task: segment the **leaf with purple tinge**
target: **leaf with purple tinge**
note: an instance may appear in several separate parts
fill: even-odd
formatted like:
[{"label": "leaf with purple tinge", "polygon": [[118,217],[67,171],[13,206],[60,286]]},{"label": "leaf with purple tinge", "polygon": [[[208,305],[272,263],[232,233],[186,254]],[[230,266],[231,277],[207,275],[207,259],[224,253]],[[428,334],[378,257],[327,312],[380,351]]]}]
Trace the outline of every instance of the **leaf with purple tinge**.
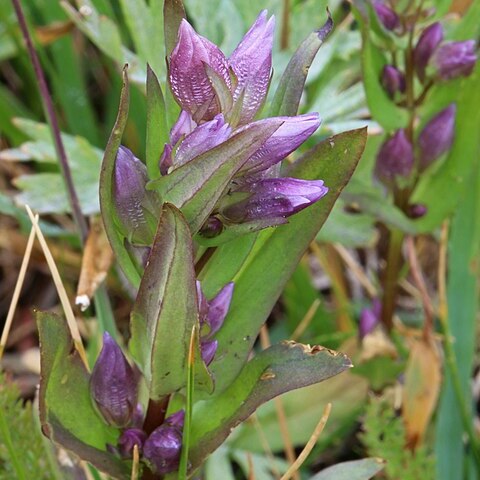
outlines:
[{"label": "leaf with purple tinge", "polygon": [[201,464],[208,455],[224,442],[234,427],[250,416],[263,403],[283,393],[299,388],[318,383],[344,371],[352,366],[350,359],[346,355],[317,346],[310,347],[293,342],[284,342],[266,349],[248,362],[233,383],[220,395],[212,399],[200,403],[194,411],[189,458],[193,469]]},{"label": "leaf with purple tinge", "polygon": [[[192,242],[189,228],[183,216],[173,205],[164,204],[157,232],[131,316],[131,337],[129,345],[130,351],[144,374],[150,394],[150,398],[157,400],[184,387],[187,379],[187,360],[191,332],[194,325],[199,326]],[[200,348],[197,341],[195,357],[195,375],[196,389],[213,391],[213,381],[208,370],[201,358]]]},{"label": "leaf with purple tinge", "polygon": [[41,372],[39,399],[40,417],[43,432],[53,441],[66,449],[74,452],[100,470],[115,478],[122,479],[129,478],[129,469],[118,459],[106,451],[106,443],[115,444],[121,431],[106,425],[94,408],[90,394],[89,375],[74,345],[64,319],[52,313],[37,312],[37,321],[40,340],[41,362]]}]

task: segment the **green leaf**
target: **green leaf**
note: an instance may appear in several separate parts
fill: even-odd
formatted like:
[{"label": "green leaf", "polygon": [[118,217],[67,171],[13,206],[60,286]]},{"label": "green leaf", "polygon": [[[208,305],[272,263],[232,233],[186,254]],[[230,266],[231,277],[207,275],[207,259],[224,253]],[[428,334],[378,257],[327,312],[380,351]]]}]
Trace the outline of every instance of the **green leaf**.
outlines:
[{"label": "green leaf", "polygon": [[362,35],[363,40],[362,59],[363,80],[368,106],[373,118],[388,131],[406,127],[408,120],[408,112],[398,106],[389,98],[380,81],[382,70],[386,62],[381,50],[372,43],[368,29],[364,27]]},{"label": "green leaf", "polygon": [[154,71],[153,71],[147,63],[147,117],[146,158],[147,171],[150,179],[155,179],[160,176],[159,167],[159,161],[165,145],[169,140],[165,103],[161,87]]},{"label": "green leaf", "polygon": [[[287,174],[296,178],[311,179],[323,179],[329,188],[329,192],[322,200],[293,216],[289,220],[289,224],[266,230],[258,234],[257,240],[241,265],[236,264],[237,271],[231,279],[235,284],[235,291],[229,313],[225,323],[217,335],[219,343],[217,358],[222,358],[221,362],[213,362],[211,368],[215,375],[218,390],[223,391],[237,375],[250,351],[261,327],[266,320],[289,278],[295,269],[301,257],[327,218],[337,198],[351,176],[364,149],[366,140],[366,129],[343,133],[326,140],[307,152]],[[223,284],[217,281],[225,279],[221,272],[217,275],[217,269],[209,269],[203,280],[207,292],[217,291]],[[212,256],[209,263],[233,265],[232,260],[225,256],[217,257],[226,251],[219,248]],[[236,255],[235,250],[238,241],[239,245],[246,244],[246,239],[231,241],[228,248],[232,255]]]},{"label": "green leaf", "polygon": [[165,48],[167,57],[169,57],[177,42],[178,29],[183,18],[186,18],[185,9],[182,0],[165,0],[163,13],[164,15],[164,24]]},{"label": "green leaf", "polygon": [[193,235],[197,232],[211,213],[215,205],[224,192],[233,176],[243,165],[278,128],[282,124],[282,120],[269,120],[252,123],[223,143],[188,162],[167,175],[149,183],[146,188],[156,189],[164,202],[169,202],[181,209],[189,224]]},{"label": "green leaf", "polygon": [[53,441],[70,450],[102,471],[116,478],[128,478],[129,468],[113,455],[106,452],[106,444],[115,445],[120,434],[119,430],[106,425],[96,412],[90,396],[89,375],[75,347],[64,319],[51,313],[37,312],[37,321],[40,339],[41,361],[41,374],[39,400],[40,404],[40,415],[43,432]]},{"label": "green leaf", "polygon": [[311,480],[369,480],[384,468],[384,461],[377,458],[367,458],[365,459],[345,462],[334,465],[320,472],[312,477]]},{"label": "green leaf", "polygon": [[113,181],[115,164],[117,152],[120,146],[123,133],[128,119],[129,99],[129,86],[127,72],[127,66],[125,66],[123,72],[123,82],[118,113],[115,123],[104,153],[100,176],[100,205],[103,220],[108,239],[119,264],[132,285],[137,288],[140,283],[140,275],[128,252],[125,247],[125,238],[118,230],[116,225],[121,224],[116,212],[115,203],[113,195]]},{"label": "green leaf", "polygon": [[198,467],[208,455],[223,443],[234,427],[250,416],[261,404],[283,393],[320,382],[340,373],[351,367],[351,362],[345,355],[316,346],[310,347],[292,342],[285,342],[275,345],[257,355],[254,359],[247,363],[235,381],[220,395],[213,399],[198,403],[194,411],[194,415],[189,458],[193,468]]},{"label": "green leaf", "polygon": [[[192,242],[190,231],[182,214],[173,205],[165,204],[163,208],[155,238],[131,317],[131,337],[129,345],[130,350],[145,376],[150,393],[150,398],[155,400],[180,389],[186,385],[188,353],[191,332],[195,324],[199,332],[198,312]],[[213,390],[213,382],[207,369],[202,360],[197,340],[196,349],[195,388],[210,392]]]},{"label": "green leaf", "polygon": [[329,18],[323,27],[313,32],[305,39],[292,57],[283,74],[272,101],[270,108],[269,116],[277,116],[282,115],[289,116],[293,116],[297,114],[301,96],[303,92],[308,71],[319,49],[333,28],[333,21],[329,14]]}]

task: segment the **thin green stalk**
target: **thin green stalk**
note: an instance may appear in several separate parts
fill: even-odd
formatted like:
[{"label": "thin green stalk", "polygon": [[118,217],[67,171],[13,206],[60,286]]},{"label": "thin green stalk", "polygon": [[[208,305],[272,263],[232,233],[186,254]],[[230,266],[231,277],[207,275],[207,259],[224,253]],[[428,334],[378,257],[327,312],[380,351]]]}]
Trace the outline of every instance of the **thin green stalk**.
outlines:
[{"label": "thin green stalk", "polygon": [[190,340],[187,373],[186,398],[185,415],[184,428],[183,432],[181,456],[179,466],[179,480],[187,480],[188,460],[188,456],[190,440],[192,417],[193,401],[194,385],[195,341],[197,335],[195,326],[193,326]]},{"label": "thin green stalk", "polygon": [[16,479],[20,480],[28,479],[24,470],[21,462],[14,447],[8,426],[3,412],[0,408],[0,431],[5,445],[8,451],[13,468],[16,474]]},{"label": "thin green stalk", "polygon": [[107,332],[114,338],[119,341],[120,340],[117,328],[115,322],[110,301],[105,284],[101,284],[98,288],[94,296],[95,311],[101,333]]}]

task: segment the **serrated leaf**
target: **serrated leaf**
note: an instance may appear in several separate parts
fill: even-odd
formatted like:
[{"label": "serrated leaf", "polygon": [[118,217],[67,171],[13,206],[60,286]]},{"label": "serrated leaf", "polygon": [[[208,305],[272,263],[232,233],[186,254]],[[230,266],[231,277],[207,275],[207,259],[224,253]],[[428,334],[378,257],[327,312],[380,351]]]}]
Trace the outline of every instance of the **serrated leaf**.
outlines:
[{"label": "serrated leaf", "polygon": [[297,114],[308,71],[319,49],[333,28],[333,22],[330,16],[322,28],[313,32],[305,39],[292,57],[285,70],[281,78],[270,107],[270,116],[293,116]]},{"label": "serrated leaf", "polygon": [[351,361],[344,355],[318,346],[310,347],[292,342],[285,342],[273,346],[262,352],[248,362],[234,382],[220,395],[211,400],[200,402],[194,410],[194,415],[189,458],[194,469],[199,464],[226,439],[234,427],[250,416],[261,404],[283,393],[320,382],[340,373],[351,367]]},{"label": "serrated leaf", "polygon": [[106,452],[106,444],[115,445],[120,434],[119,430],[106,425],[96,412],[90,396],[89,375],[74,345],[65,321],[60,317],[50,313],[38,312],[37,319],[40,341],[41,358],[40,403],[40,415],[43,432],[53,441],[70,450],[102,471],[116,478],[128,478],[129,468],[113,455]]},{"label": "serrated leaf", "polygon": [[[214,253],[209,261],[219,265],[223,263],[237,267],[234,277],[229,278],[235,282],[235,292],[227,319],[217,336],[219,343],[217,358],[222,358],[222,362],[215,362],[210,366],[216,377],[218,391],[225,389],[238,374],[261,328],[304,252],[327,218],[340,193],[350,178],[365,147],[366,135],[365,129],[342,133],[326,140],[307,152],[291,170],[287,172],[288,176],[306,179],[323,179],[329,188],[329,192],[322,200],[293,216],[289,220],[289,224],[261,232],[243,261],[238,263],[225,256],[225,250],[219,249]],[[208,272],[202,279],[206,294],[217,291],[223,285],[217,281],[224,278],[223,274],[216,269],[209,269],[207,263]],[[241,245],[249,241],[249,236],[227,243],[231,255],[235,256],[237,243]]]},{"label": "serrated leaf", "polygon": [[169,202],[181,209],[189,224],[193,235],[197,232],[211,213],[215,205],[224,192],[233,176],[258,149],[282,124],[282,120],[270,120],[266,122],[258,122],[251,124],[225,142],[188,162],[167,175],[149,183],[147,187],[156,190],[164,202]]},{"label": "serrated leaf", "polygon": [[[131,317],[131,337],[129,345],[130,350],[145,376],[150,393],[150,398],[155,400],[180,389],[185,386],[187,378],[187,366],[190,337],[194,324],[199,329],[192,240],[189,228],[183,216],[173,205],[164,204],[153,246],[145,270]],[[197,341],[195,356],[195,388],[209,392],[213,391],[213,381],[201,357]]]},{"label": "serrated leaf", "polygon": [[159,165],[159,161],[165,144],[169,141],[165,102],[160,84],[154,71],[153,71],[147,63],[147,114],[146,137],[146,162],[148,175],[150,179],[154,179],[160,176]]},{"label": "serrated leaf", "polygon": [[374,458],[367,458],[365,459],[345,462],[334,465],[324,470],[313,476],[310,480],[369,480],[384,468],[385,463],[382,459]]}]

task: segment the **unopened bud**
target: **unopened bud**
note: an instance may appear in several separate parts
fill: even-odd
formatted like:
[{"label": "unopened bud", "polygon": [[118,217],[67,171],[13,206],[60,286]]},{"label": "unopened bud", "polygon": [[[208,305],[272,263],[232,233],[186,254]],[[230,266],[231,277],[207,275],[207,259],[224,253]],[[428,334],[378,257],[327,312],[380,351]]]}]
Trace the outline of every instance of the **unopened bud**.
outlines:
[{"label": "unopened bud", "polygon": [[396,132],[393,136],[384,142],[377,155],[375,171],[378,177],[390,180],[397,176],[407,177],[410,173],[413,166],[413,149],[411,143],[407,138],[403,129]]},{"label": "unopened bud", "polygon": [[384,87],[390,97],[390,98],[394,98],[395,94],[398,92],[404,93],[406,87],[405,78],[404,74],[396,68],[390,65],[386,65],[383,70],[381,79],[383,87]]},{"label": "unopened bud", "polygon": [[440,43],[443,39],[443,28],[440,23],[436,22],[425,29],[420,36],[420,37],[414,50],[414,58],[415,68],[419,79],[423,82],[425,78],[425,70],[430,59]]}]

